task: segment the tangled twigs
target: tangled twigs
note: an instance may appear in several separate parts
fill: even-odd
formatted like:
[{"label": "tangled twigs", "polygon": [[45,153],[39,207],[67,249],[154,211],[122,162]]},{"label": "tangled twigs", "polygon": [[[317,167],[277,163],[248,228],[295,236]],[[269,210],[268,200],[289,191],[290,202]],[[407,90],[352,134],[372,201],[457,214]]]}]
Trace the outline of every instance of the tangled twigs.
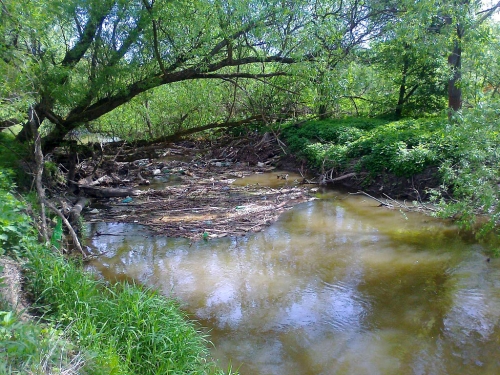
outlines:
[{"label": "tangled twigs", "polygon": [[410,212],[435,212],[438,211],[434,208],[424,204],[421,202],[413,202],[409,205],[404,201],[400,202],[390,197],[386,194],[383,193],[384,199],[379,199],[363,191],[359,191],[355,193],[349,193],[355,195],[364,195],[371,199],[377,201],[381,206],[386,207],[392,209],[401,209]]},{"label": "tangled twigs", "polygon": [[45,242],[48,243],[49,241],[46,222],[45,205],[59,217],[68,229],[73,240],[75,248],[84,256],[86,255],[82,248],[77,235],[73,228],[62,212],[54,205],[45,198],[45,190],[42,183],[42,178],[44,166],[44,156],[41,147],[41,138],[35,123],[35,119],[30,121],[35,142],[34,146],[35,152],[35,161],[36,165],[35,182],[41,208],[41,224],[42,234]]},{"label": "tangled twigs", "polygon": [[60,210],[56,207],[50,202],[46,200],[43,201],[45,201],[45,205],[51,209],[57,216],[61,218],[62,221],[67,228],[73,240],[74,246],[85,258],[87,255],[84,251],[78,239],[78,236],[69,222]]}]

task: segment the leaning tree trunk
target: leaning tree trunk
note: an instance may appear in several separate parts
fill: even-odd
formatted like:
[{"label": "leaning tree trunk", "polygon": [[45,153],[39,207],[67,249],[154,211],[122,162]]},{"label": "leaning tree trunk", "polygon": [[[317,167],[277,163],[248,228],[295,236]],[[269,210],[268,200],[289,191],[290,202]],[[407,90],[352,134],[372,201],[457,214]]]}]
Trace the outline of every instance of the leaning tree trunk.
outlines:
[{"label": "leaning tree trunk", "polygon": [[31,106],[28,110],[28,119],[23,126],[23,127],[17,136],[17,140],[24,142],[28,142],[34,139],[34,135],[33,128],[38,129],[45,118],[40,104],[35,104],[37,105]]}]

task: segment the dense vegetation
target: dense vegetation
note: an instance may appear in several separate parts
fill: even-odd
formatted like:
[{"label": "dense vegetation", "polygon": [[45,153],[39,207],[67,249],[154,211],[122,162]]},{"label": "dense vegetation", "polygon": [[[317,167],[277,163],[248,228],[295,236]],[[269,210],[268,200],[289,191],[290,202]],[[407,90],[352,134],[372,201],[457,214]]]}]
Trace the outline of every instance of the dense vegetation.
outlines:
[{"label": "dense vegetation", "polygon": [[[31,291],[52,324],[43,329],[21,325],[11,313],[4,312],[0,339],[13,350],[0,352],[19,372],[40,362],[33,351],[59,332],[80,347],[90,371],[110,373],[114,366],[118,372],[161,372],[164,365],[173,373],[204,371],[204,344],[190,324],[182,325],[182,332],[158,333],[157,326],[180,321],[175,305],[135,286],[109,286],[80,274],[77,267],[37,243],[31,220],[23,213],[26,207],[13,192],[12,178],[23,188],[34,212],[45,203],[43,196],[35,197],[33,186],[43,193],[39,177],[44,173],[65,176],[47,156],[57,147],[68,145],[69,159],[79,159],[73,141],[92,131],[131,142],[174,139],[198,132],[212,138],[214,129],[229,128],[238,134],[272,129],[297,157],[304,159],[314,171],[336,177],[355,172],[366,186],[381,176],[411,180],[420,174],[432,173],[432,185],[424,187],[418,196],[435,201],[440,216],[453,217],[469,229],[481,222],[480,234],[497,233],[500,216],[500,137],[500,27],[498,21],[500,2],[483,1],[301,0],[176,0],[42,0],[1,0],[0,5],[0,197],[0,252],[27,258]],[[31,160],[35,148],[41,170],[20,171],[18,160]],[[140,347],[128,346],[135,331],[123,332],[125,324],[142,332]],[[22,348],[10,339],[21,332],[31,344]],[[41,138],[41,151],[35,146]],[[170,345],[182,345],[177,351]]]},{"label": "dense vegetation", "polygon": [[[284,128],[283,135],[291,150],[299,157],[307,161],[310,167],[324,175],[333,172],[333,176],[340,176],[353,172],[363,176],[356,186],[369,187],[374,178],[388,175],[406,179],[413,178],[426,171],[431,171],[427,177],[431,184],[410,198],[431,200],[437,204],[437,215],[444,217],[453,217],[468,229],[479,229],[478,234],[484,234],[497,227],[500,217],[498,180],[499,182],[498,166],[500,162],[499,109],[494,107],[469,112],[451,125],[446,117],[435,117],[394,121],[357,118],[347,118],[339,120],[310,121],[300,125],[290,124]],[[401,190],[391,192],[396,196],[401,196]]]}]

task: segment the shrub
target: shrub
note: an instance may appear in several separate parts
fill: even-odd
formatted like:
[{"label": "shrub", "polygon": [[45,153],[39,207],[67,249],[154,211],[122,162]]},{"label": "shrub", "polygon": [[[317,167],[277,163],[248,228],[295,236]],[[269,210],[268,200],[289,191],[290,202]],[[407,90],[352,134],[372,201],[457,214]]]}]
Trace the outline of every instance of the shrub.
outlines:
[{"label": "shrub", "polygon": [[15,197],[11,192],[14,187],[10,177],[13,174],[0,169],[0,255],[6,254],[15,255],[21,255],[26,248],[27,235],[33,232],[30,218],[23,214],[24,205],[19,201]]},{"label": "shrub", "polygon": [[434,145],[432,141],[443,126],[443,122],[435,119],[405,120],[390,123],[385,120],[363,119],[345,119],[343,120],[313,121],[306,123],[300,127],[292,126],[287,127],[284,133],[289,146],[293,152],[306,159],[311,167],[317,170],[324,168],[335,168],[341,170],[351,165],[356,165],[357,170],[364,170],[369,172],[373,175],[384,172],[390,172],[397,176],[408,177],[421,172],[427,167],[436,165],[439,161],[438,145]]}]

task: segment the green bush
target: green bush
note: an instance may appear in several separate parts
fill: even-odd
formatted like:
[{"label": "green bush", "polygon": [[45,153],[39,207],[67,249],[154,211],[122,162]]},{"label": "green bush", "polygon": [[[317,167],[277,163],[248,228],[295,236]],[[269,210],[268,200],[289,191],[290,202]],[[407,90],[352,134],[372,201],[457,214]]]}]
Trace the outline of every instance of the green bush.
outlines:
[{"label": "green bush", "polygon": [[372,119],[346,119],[342,120],[312,121],[299,126],[288,126],[284,132],[286,140],[291,150],[308,161],[309,166],[319,171],[323,169],[336,168],[340,171],[354,164],[358,170],[369,171],[372,175],[384,172],[390,172],[397,176],[408,177],[421,172],[426,168],[439,162],[439,144],[433,144],[432,141],[443,125],[443,121],[430,119],[414,120],[404,120],[390,123],[386,120]]},{"label": "green bush", "polygon": [[[439,204],[440,210],[438,214],[443,217],[455,217],[462,226],[469,228],[475,227],[478,222],[482,223],[479,227],[478,235],[482,235],[493,232],[499,235],[500,211],[500,190],[498,186],[500,179],[500,104],[495,104],[467,111],[454,119],[454,123],[445,128],[442,132],[440,145],[446,154],[446,158],[441,164],[440,168],[443,178],[443,186],[434,188],[434,200]],[[453,200],[448,199],[451,193]]]},{"label": "green bush", "polygon": [[0,169],[0,255],[6,254],[13,255],[20,255],[26,250],[26,236],[34,234],[30,218],[23,214],[24,205],[13,195],[12,191],[14,187],[10,177],[13,174]]}]

